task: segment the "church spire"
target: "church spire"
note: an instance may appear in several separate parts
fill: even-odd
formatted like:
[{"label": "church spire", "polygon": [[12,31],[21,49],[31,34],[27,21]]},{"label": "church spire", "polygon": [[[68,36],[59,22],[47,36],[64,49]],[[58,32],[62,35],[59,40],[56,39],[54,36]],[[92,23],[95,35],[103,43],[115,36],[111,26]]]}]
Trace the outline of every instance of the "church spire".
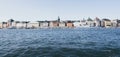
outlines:
[{"label": "church spire", "polygon": [[58,22],[60,22],[60,17],[58,15]]}]

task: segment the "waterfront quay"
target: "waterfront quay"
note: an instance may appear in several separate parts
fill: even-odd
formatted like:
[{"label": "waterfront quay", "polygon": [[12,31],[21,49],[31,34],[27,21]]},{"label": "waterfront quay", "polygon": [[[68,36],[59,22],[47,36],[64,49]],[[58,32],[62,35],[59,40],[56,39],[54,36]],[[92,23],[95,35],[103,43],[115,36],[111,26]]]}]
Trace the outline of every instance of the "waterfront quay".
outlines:
[{"label": "waterfront quay", "polygon": [[105,18],[101,19],[97,17],[93,19],[89,18],[87,19],[83,19],[85,18],[78,20],[66,20],[64,21],[60,19],[60,17],[57,18],[59,19],[53,20],[51,20],[47,21],[49,20],[41,21],[17,21],[13,19],[9,19],[8,21],[4,22],[0,22],[0,29],[7,29],[5,28],[10,29],[32,29],[47,28],[72,28],[87,27],[102,27],[109,28],[113,27],[117,28],[115,27],[120,27],[120,20],[118,19],[113,19],[113,20]]}]

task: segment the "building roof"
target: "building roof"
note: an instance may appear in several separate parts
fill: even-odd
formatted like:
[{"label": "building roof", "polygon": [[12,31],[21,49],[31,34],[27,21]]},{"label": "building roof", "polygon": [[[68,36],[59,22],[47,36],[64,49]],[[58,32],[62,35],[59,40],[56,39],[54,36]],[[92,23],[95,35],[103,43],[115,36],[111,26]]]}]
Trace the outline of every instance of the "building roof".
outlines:
[{"label": "building roof", "polygon": [[93,20],[98,21],[99,21],[101,20],[97,17]]},{"label": "building roof", "polygon": [[87,21],[94,21],[90,18],[88,18]]},{"label": "building roof", "polygon": [[82,20],[80,21],[82,22],[86,22],[86,20],[84,19]]},{"label": "building roof", "polygon": [[2,22],[2,24],[7,24],[7,22]]},{"label": "building roof", "polygon": [[112,21],[109,19],[103,18],[105,19],[101,19],[104,21]]},{"label": "building roof", "polygon": [[22,23],[29,23],[31,21],[22,21]]}]

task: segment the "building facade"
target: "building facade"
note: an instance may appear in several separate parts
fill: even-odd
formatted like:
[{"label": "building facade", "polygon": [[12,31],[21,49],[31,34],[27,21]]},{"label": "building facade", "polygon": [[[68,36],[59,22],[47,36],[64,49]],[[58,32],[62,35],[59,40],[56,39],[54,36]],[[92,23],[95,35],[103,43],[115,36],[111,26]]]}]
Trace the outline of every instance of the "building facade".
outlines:
[{"label": "building facade", "polygon": [[112,27],[112,23],[111,20],[107,19],[102,19],[101,24],[102,27],[107,27],[105,28]]},{"label": "building facade", "polygon": [[95,25],[94,21],[90,18],[88,18],[86,22],[87,26],[90,27],[94,27]]},{"label": "building facade", "polygon": [[78,28],[76,27],[80,27],[80,22],[75,22],[73,23],[74,27]]},{"label": "building facade", "polygon": [[37,22],[32,22],[28,23],[27,27],[32,29],[37,28],[39,28],[39,23]]},{"label": "building facade", "polygon": [[97,16],[94,20],[94,26],[96,27],[100,27],[101,25],[101,21]]},{"label": "building facade", "polygon": [[59,25],[60,28],[65,28],[66,26],[66,22],[60,22]]},{"label": "building facade", "polygon": [[66,23],[66,27],[71,28],[75,27],[74,26],[73,22],[71,21],[67,21]]}]

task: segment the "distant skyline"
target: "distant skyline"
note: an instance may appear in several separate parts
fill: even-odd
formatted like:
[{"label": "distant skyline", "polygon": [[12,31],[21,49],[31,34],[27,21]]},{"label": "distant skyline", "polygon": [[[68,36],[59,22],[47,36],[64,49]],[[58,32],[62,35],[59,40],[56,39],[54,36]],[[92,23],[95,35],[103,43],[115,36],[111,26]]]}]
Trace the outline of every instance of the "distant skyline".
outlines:
[{"label": "distant skyline", "polygon": [[89,17],[93,18],[97,17],[101,18],[118,19],[120,19],[120,0],[0,0],[0,21],[5,21],[12,18],[12,19],[20,21],[29,21],[46,20],[56,20],[60,15],[61,20],[79,20],[84,18],[87,19]]}]

